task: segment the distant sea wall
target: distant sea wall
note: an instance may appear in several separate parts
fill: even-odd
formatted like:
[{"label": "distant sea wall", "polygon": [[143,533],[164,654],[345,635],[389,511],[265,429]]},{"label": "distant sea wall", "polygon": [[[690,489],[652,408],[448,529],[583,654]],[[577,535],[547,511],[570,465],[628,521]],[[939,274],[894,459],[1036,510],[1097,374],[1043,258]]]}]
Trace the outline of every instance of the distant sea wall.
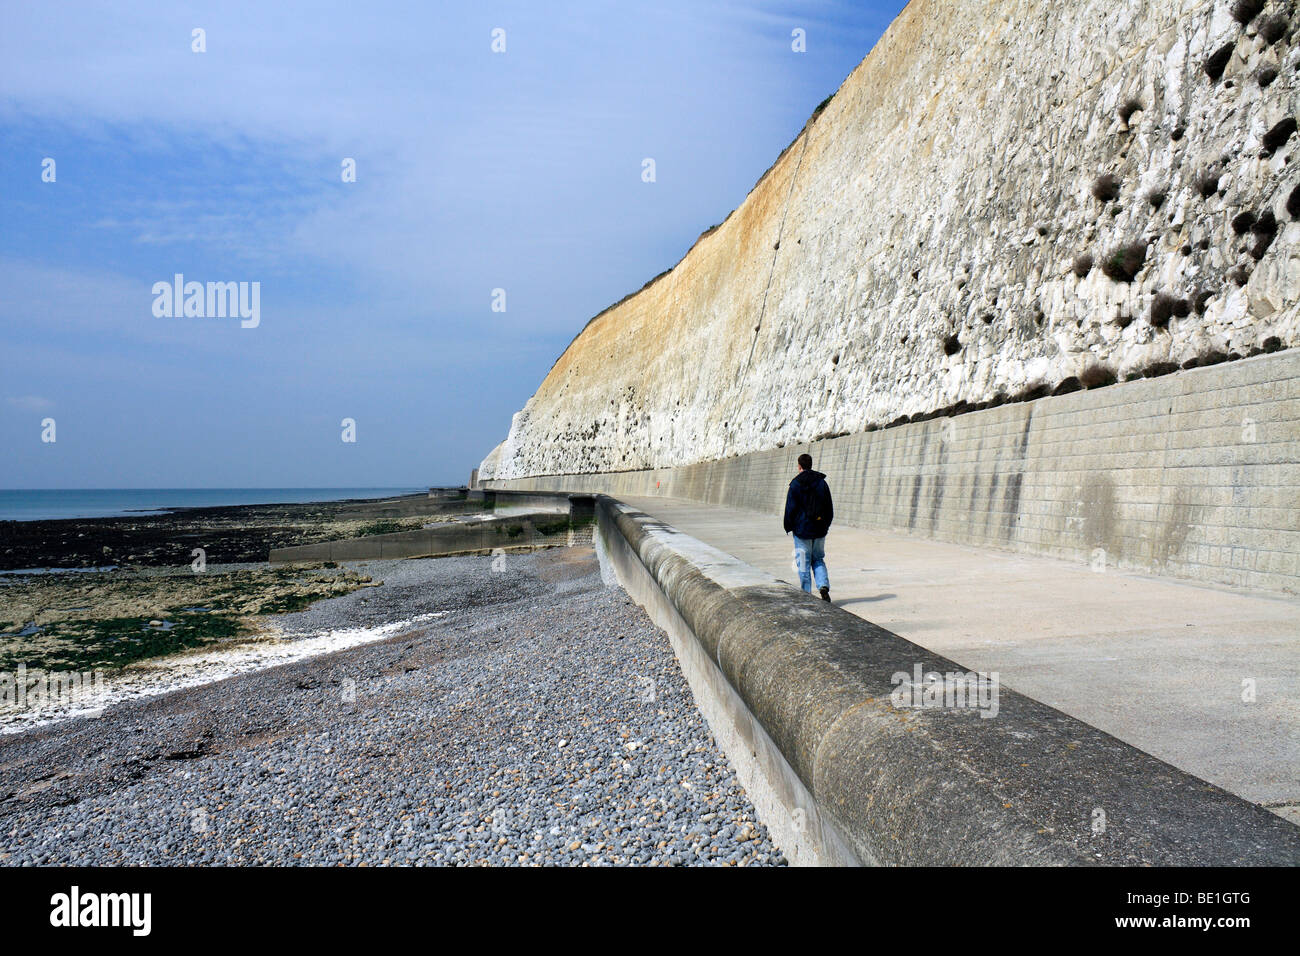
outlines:
[{"label": "distant sea wall", "polygon": [[[935,412],[1108,383],[1300,345],[1300,135],[1292,135],[1300,109],[1300,15],[1293,0],[1270,0],[1243,25],[1225,0],[911,0],[883,37],[724,223],[706,232],[676,267],[590,321],[557,361],[480,471],[482,480],[684,467],[849,433],[864,448],[886,439],[860,437],[863,430]],[[1134,452],[1164,451],[1161,433],[1142,431],[1154,444]]]},{"label": "distant sea wall", "polygon": [[1290,351],[1143,380],[675,468],[488,481],[490,487],[631,495],[663,495],[724,504],[773,514],[773,535],[797,454],[807,450],[831,481],[838,523],[900,531],[957,542],[1044,554],[1091,563],[1095,569],[1120,568],[1287,593],[1300,593],[1300,351]]}]

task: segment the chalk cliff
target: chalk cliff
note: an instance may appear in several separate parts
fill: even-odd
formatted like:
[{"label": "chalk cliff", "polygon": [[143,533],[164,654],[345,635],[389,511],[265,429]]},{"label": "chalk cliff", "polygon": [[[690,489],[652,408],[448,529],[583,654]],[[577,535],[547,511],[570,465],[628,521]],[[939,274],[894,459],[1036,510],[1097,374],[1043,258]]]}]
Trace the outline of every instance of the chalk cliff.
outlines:
[{"label": "chalk cliff", "polygon": [[878,43],[724,223],[703,235],[675,268],[589,322],[559,359],[480,470],[484,479],[675,466],[885,425],[904,417],[1113,381],[1300,344],[1300,134],[1300,12],[1293,0],[912,0]]}]

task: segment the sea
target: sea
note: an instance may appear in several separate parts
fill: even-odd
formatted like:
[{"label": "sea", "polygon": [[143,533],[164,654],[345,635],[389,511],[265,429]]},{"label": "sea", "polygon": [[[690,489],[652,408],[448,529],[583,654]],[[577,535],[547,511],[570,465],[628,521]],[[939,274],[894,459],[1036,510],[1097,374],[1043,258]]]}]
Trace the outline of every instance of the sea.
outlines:
[{"label": "sea", "polygon": [[284,503],[298,503],[393,497],[428,491],[422,487],[373,487],[369,488],[201,488],[99,489],[0,489],[0,520],[26,521],[71,518],[95,518],[139,514],[160,513],[172,508]]}]

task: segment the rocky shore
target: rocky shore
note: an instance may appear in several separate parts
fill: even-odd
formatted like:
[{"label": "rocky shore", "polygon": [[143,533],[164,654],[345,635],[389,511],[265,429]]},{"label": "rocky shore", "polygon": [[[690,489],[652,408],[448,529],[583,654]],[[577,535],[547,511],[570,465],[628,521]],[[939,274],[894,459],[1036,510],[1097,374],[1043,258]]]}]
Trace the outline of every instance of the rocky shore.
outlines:
[{"label": "rocky shore", "polygon": [[203,549],[206,562],[224,564],[265,562],[271,548],[420,527],[424,523],[457,515],[465,505],[462,492],[447,488],[437,497],[421,495],[392,499],[184,508],[167,512],[112,517],[0,522],[0,572],[42,568],[186,568],[192,563],[194,549]]},{"label": "rocky shore", "polygon": [[[417,495],[391,499],[179,509],[168,513],[111,518],[0,522],[0,674],[20,667],[56,671],[114,669],[199,648],[224,647],[279,633],[268,617],[303,609],[315,601],[380,583],[365,575],[327,563],[271,568],[266,563],[270,547],[404,530],[458,518],[482,506],[465,500],[464,493],[449,489],[439,496]],[[0,700],[0,724],[12,714],[12,701]]]},{"label": "rocky shore", "polygon": [[666,638],[620,589],[604,586],[591,548],[568,548],[500,559],[471,557],[372,563],[346,570],[384,582],[275,619],[283,633],[308,635],[408,621],[397,632],[365,645],[160,696],[111,706],[98,716],[0,737],[0,864],[572,864],[783,864],[693,702]]}]

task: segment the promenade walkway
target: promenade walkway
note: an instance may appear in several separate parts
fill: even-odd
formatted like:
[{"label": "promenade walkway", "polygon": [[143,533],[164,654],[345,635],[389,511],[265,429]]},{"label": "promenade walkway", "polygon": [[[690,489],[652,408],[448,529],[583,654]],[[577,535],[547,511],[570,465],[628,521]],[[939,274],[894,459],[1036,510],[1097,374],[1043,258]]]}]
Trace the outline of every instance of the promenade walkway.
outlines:
[{"label": "promenade walkway", "polygon": [[[1084,566],[1049,558],[968,547],[904,535],[834,525],[826,546],[833,604],[977,671],[998,671],[1002,684],[1056,707],[1186,771],[1300,824],[1300,601],[1111,570],[1097,573]],[[621,500],[796,586],[789,536],[782,535],[780,517],[675,499],[628,497]]]}]

